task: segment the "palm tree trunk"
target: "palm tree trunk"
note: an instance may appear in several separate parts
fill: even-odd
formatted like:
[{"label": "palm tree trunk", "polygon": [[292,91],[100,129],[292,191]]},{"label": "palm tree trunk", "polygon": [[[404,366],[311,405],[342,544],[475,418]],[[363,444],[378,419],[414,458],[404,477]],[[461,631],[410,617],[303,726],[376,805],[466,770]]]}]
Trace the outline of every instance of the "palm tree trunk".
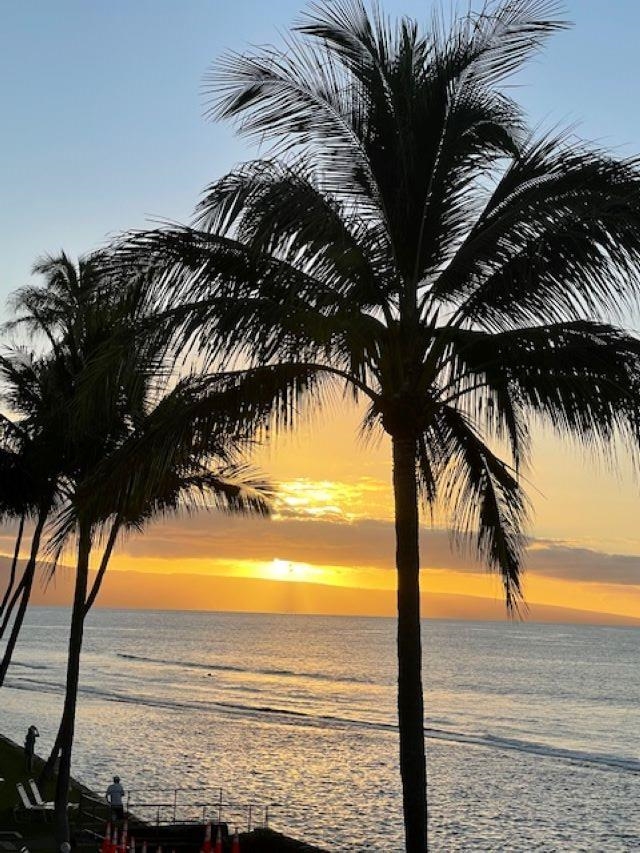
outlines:
[{"label": "palm tree trunk", "polygon": [[395,512],[398,621],[397,632],[398,676],[398,711],[400,750],[400,770],[402,782],[406,853],[424,853],[427,849],[427,787],[422,680],[422,665],[419,574],[419,526],[416,469],[416,442],[413,437],[392,436],[393,464],[393,477]]},{"label": "palm tree trunk", "polygon": [[7,627],[11,620],[11,617],[17,603],[20,598],[25,586],[25,579],[28,574],[29,567],[29,563],[28,563],[20,580],[16,586],[10,601],[5,611],[0,629],[0,640],[4,637]]},{"label": "palm tree trunk", "polygon": [[4,613],[8,601],[15,581],[17,564],[25,523],[25,515],[23,514],[20,519],[14,552],[10,572],[10,576],[2,602],[0,605],[0,616]]},{"label": "palm tree trunk", "polygon": [[43,788],[53,776],[56,761],[59,755],[62,733],[65,727],[65,720],[63,714],[58,730],[54,744],[47,759],[40,772],[38,779],[39,788]]},{"label": "palm tree trunk", "polygon": [[121,518],[117,515],[113,522],[112,526],[103,554],[100,565],[91,590],[85,605],[85,615],[89,611],[97,596],[105,573],[119,532],[122,524]]},{"label": "palm tree trunk", "polygon": [[69,841],[68,803],[71,769],[71,758],[74,734],[80,665],[80,658],[84,628],[85,606],[88,584],[89,559],[91,550],[91,525],[82,519],[79,524],[77,569],[69,643],[65,697],[60,735],[60,765],[57,780],[55,796],[55,817],[57,841],[59,845]]},{"label": "palm tree trunk", "polygon": [[[117,517],[113,523],[95,580],[85,603],[84,612],[85,618],[93,603],[98,593],[111,556],[114,545],[122,523]],[[55,741],[48,757],[42,769],[38,780],[41,787],[45,785],[52,777],[56,761],[60,752],[63,733],[66,728],[66,720],[63,713]]]},{"label": "palm tree trunk", "polygon": [[34,578],[41,537],[48,514],[49,506],[45,509],[41,509],[33,536],[31,546],[30,556],[18,589],[22,586],[22,596],[0,667],[0,687],[3,685],[12,657],[23,622],[29,600]]}]

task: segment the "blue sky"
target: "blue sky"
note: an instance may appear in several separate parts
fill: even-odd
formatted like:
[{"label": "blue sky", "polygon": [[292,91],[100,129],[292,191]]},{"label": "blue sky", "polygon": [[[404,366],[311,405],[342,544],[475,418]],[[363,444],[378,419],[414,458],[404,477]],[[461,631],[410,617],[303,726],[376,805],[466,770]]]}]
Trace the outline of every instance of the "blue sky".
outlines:
[{"label": "blue sky", "polygon": [[[0,145],[0,312],[7,294],[28,279],[31,264],[38,255],[64,248],[74,255],[97,247],[111,234],[150,222],[154,218],[187,219],[204,185],[253,153],[226,125],[206,122],[201,80],[211,62],[226,49],[241,50],[252,44],[276,41],[304,6],[303,0],[236,0],[232,3],[213,0],[22,0],[2,3],[0,33],[0,101],[3,121]],[[574,22],[573,30],[556,36],[520,78],[518,96],[527,109],[533,125],[577,122],[580,134],[625,154],[640,152],[640,121],[637,108],[640,4],[631,0],[568,0],[565,16]],[[431,4],[422,0],[386,0],[385,8],[391,16],[403,13],[426,20]]]}]

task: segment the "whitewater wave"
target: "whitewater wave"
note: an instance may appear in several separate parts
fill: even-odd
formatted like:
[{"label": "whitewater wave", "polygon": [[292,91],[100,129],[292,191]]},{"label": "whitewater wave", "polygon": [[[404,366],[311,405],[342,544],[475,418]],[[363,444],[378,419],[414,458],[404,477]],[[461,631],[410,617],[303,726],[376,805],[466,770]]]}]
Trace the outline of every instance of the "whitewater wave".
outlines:
[{"label": "whitewater wave", "polygon": [[[308,725],[353,728],[359,726],[382,730],[395,730],[395,725],[358,720],[328,715],[315,714],[297,710],[265,705],[258,705],[219,701],[208,698],[204,700],[175,700],[170,698],[144,695],[123,693],[85,686],[79,689],[80,695],[113,702],[168,709],[182,712],[186,710],[209,712],[216,710],[255,718],[263,721],[270,718],[291,723],[296,722]],[[24,677],[17,681],[7,680],[7,686],[19,690],[60,694],[64,692],[63,683],[43,682]]]},{"label": "whitewater wave", "polygon": [[425,735],[430,738],[445,741],[520,752],[547,758],[567,760],[573,763],[592,765],[607,769],[628,771],[633,773],[640,774],[640,760],[603,753],[593,753],[581,750],[576,750],[553,746],[536,742],[498,736],[487,733],[480,735],[450,731],[442,729],[426,728]]}]

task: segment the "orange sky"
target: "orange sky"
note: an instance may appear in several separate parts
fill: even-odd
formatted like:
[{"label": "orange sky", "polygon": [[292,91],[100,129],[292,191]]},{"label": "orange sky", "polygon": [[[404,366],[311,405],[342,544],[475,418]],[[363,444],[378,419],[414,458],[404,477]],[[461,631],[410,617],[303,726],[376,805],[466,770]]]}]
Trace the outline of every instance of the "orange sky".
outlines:
[{"label": "orange sky", "polygon": [[[255,460],[280,486],[273,520],[241,519],[213,513],[165,520],[122,542],[112,561],[113,580],[99,600],[102,605],[133,606],[165,607],[378,614],[393,613],[395,580],[389,449],[386,439],[365,448],[357,437],[357,412],[325,410],[311,424],[259,451]],[[541,436],[534,449],[531,470],[527,472],[534,512],[525,576],[526,598],[534,618],[541,618],[539,605],[640,618],[640,536],[637,522],[640,498],[628,459],[617,476],[548,436]],[[500,582],[467,554],[452,551],[446,530],[425,523],[421,534],[423,607],[431,615],[497,618],[502,614]],[[0,546],[8,554],[12,538],[7,535]],[[562,619],[583,617],[569,612]],[[128,571],[128,593],[122,584]]]}]

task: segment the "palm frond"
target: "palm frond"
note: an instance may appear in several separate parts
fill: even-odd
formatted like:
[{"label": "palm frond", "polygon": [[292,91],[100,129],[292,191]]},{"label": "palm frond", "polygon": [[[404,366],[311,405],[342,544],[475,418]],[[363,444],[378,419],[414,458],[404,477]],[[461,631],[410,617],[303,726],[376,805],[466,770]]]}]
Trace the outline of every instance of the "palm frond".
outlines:
[{"label": "palm frond", "polygon": [[460,303],[457,316],[491,329],[512,328],[516,325],[617,313],[640,293],[636,272],[640,259],[640,160],[616,160],[596,150],[567,146],[567,141],[558,136],[545,138],[529,145],[506,172],[480,217],[433,288],[433,298]]},{"label": "palm frond", "polygon": [[523,532],[527,518],[527,503],[517,478],[512,470],[488,448],[485,442],[478,436],[465,416],[454,408],[443,407],[436,422],[425,437],[425,446],[430,448],[432,457],[439,469],[440,491],[439,497],[448,511],[457,541],[465,542],[473,535],[478,553],[489,567],[499,572],[503,585],[506,604],[509,611],[518,612],[522,595],[520,576],[525,539]]},{"label": "palm frond", "polygon": [[266,161],[255,161],[224,177],[210,186],[198,208],[197,224],[205,230],[220,235],[227,235],[232,228],[235,239],[258,255],[266,254],[305,271],[326,288],[347,294],[360,305],[385,309],[388,292],[379,292],[383,281],[393,282],[393,272],[389,264],[390,244],[382,225],[370,219],[364,220],[355,209],[348,210],[340,200],[323,191],[317,184],[312,169],[300,161],[293,166]]}]

